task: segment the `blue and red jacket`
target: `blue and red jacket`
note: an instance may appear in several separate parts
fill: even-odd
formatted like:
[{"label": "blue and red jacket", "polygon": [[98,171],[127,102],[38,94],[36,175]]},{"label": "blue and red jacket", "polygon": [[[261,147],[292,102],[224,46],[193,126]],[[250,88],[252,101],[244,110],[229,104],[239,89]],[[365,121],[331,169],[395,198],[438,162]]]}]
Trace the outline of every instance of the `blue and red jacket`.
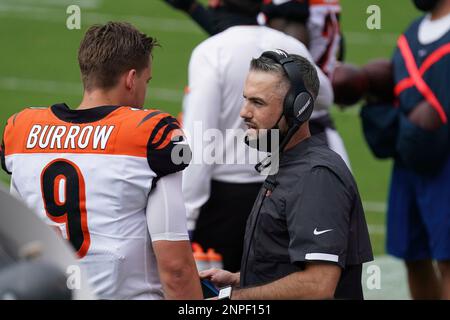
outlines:
[{"label": "blue and red jacket", "polygon": [[[400,36],[392,59],[394,76],[396,101],[390,104],[376,105],[365,105],[361,112],[365,137],[374,154],[379,158],[393,157],[398,164],[419,172],[427,172],[436,171],[448,157],[450,149],[450,132],[448,124],[450,116],[450,30],[439,39],[429,44],[424,45],[419,42],[418,30],[423,17],[413,22],[404,34]],[[444,125],[433,131],[428,131],[418,127],[409,121],[407,116],[412,109],[425,99],[435,109]]]},{"label": "blue and red jacket", "polygon": [[[418,37],[418,29],[423,17],[413,23],[403,35],[399,38],[397,47],[393,56],[394,78],[396,85],[395,90],[395,94],[399,100],[399,106],[404,112],[408,113],[412,108],[425,99],[433,101],[433,97],[428,95],[433,95],[437,100],[433,106],[440,116],[442,122],[446,123],[450,112],[450,29],[444,36],[432,43],[425,45],[420,44]],[[430,88],[425,90],[422,94],[415,85],[407,67],[408,62],[403,55],[399,47],[400,43],[404,43],[410,47],[411,58],[417,67],[418,75],[425,83]]]}]

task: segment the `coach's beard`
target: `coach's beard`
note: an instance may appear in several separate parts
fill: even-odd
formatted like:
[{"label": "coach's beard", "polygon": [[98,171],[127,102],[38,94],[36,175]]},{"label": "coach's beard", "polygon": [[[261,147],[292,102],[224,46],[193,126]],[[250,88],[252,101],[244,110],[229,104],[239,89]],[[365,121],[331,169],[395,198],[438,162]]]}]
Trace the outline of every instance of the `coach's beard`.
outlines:
[{"label": "coach's beard", "polygon": [[[279,123],[283,115],[283,113],[276,123],[273,128],[267,129],[259,129],[259,130],[251,128],[247,131],[244,141],[249,147],[254,148],[260,151],[270,153],[278,150],[281,144],[285,137],[285,135],[279,127]],[[255,130],[254,134],[250,134],[252,130]]]}]

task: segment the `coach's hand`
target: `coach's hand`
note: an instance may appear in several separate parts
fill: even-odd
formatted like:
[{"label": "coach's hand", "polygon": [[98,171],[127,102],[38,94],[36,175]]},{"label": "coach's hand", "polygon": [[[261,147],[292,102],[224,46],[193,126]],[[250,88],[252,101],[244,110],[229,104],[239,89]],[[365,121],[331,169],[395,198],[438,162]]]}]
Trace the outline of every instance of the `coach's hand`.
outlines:
[{"label": "coach's hand", "polygon": [[210,280],[215,286],[220,288],[225,286],[230,285],[234,287],[238,287],[240,282],[240,273],[232,273],[228,271],[219,269],[209,269],[199,272],[199,274],[200,278]]},{"label": "coach's hand", "polygon": [[196,1],[194,0],[163,0],[167,3],[173,7],[177,9],[189,12]]}]

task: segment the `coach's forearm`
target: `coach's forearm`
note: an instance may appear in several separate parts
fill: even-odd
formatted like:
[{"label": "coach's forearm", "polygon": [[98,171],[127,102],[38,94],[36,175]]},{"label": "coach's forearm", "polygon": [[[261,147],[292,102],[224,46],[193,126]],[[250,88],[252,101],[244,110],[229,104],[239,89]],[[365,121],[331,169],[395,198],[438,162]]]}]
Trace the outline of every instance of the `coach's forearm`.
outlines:
[{"label": "coach's forearm", "polygon": [[320,265],[319,269],[314,268],[307,270],[293,273],[280,279],[265,285],[242,289],[234,290],[231,298],[237,300],[267,300],[271,299],[275,300],[302,299],[333,299],[335,291],[341,271],[339,267],[330,265],[323,268]]}]

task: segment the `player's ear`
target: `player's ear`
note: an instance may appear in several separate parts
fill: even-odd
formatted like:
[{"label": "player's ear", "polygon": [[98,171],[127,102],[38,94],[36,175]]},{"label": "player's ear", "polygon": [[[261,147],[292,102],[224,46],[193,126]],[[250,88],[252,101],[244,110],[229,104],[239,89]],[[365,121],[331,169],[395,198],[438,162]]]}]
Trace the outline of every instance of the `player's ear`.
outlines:
[{"label": "player's ear", "polygon": [[133,90],[135,87],[136,79],[137,75],[137,71],[135,69],[131,69],[126,73],[125,82],[126,88],[129,90]]}]

